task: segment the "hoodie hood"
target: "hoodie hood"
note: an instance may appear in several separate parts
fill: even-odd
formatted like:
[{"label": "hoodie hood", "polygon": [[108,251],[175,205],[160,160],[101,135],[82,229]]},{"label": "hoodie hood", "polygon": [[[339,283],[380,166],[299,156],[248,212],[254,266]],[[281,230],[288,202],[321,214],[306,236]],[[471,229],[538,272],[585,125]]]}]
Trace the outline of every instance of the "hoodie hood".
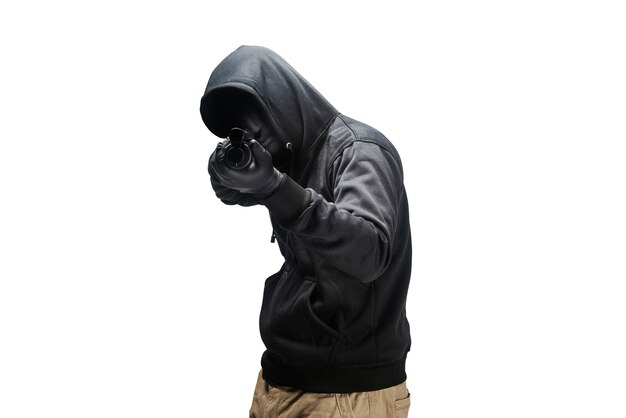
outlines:
[{"label": "hoodie hood", "polygon": [[241,46],[229,55],[213,70],[201,101],[200,111],[204,124],[215,135],[224,139],[232,127],[219,113],[225,97],[234,96],[250,95],[258,106],[271,130],[277,134],[284,145],[292,142],[294,163],[301,167],[306,164],[320,136],[339,113],[315,88],[278,54],[267,48],[256,46]]}]

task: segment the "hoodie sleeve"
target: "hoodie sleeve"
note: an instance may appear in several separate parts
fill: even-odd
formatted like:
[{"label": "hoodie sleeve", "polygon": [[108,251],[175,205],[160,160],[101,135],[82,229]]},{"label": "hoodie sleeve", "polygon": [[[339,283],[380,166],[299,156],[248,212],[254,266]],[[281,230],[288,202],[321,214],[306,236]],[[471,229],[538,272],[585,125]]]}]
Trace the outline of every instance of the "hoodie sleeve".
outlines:
[{"label": "hoodie sleeve", "polygon": [[368,282],[377,278],[386,270],[391,258],[393,238],[396,230],[399,206],[403,191],[403,176],[401,166],[391,153],[374,143],[356,141],[342,152],[333,163],[328,174],[329,185],[332,189],[334,202],[329,202],[319,193],[311,189],[306,189],[310,195],[306,207],[290,220],[280,222],[283,227],[297,236],[299,241],[329,264],[363,282]]}]

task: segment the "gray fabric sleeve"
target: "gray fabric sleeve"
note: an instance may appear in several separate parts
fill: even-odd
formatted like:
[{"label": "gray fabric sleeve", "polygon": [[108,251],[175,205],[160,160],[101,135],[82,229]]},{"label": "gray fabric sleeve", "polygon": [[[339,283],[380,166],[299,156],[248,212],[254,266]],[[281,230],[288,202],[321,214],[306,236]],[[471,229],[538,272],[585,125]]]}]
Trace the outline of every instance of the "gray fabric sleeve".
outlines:
[{"label": "gray fabric sleeve", "polygon": [[316,253],[328,263],[359,280],[365,282],[373,281],[386,270],[391,258],[393,240],[397,224],[400,201],[404,192],[402,167],[400,162],[388,151],[376,144],[362,141],[357,141],[343,151],[333,164],[328,175],[333,192],[334,202],[327,201],[318,193],[310,189],[310,199],[305,208],[290,222],[280,223],[284,228],[295,234],[305,246]]}]

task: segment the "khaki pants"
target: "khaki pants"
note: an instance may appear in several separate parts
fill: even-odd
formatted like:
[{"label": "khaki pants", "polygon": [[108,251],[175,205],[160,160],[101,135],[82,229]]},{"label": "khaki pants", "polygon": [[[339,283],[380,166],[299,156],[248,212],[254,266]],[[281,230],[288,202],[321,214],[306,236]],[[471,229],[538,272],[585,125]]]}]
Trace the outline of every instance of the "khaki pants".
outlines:
[{"label": "khaki pants", "polygon": [[407,418],[410,404],[409,393],[405,382],[395,386],[381,390],[368,392],[342,393],[310,393],[287,387],[277,387],[269,385],[262,377],[261,371],[258,378],[249,417],[254,418],[377,418]]}]

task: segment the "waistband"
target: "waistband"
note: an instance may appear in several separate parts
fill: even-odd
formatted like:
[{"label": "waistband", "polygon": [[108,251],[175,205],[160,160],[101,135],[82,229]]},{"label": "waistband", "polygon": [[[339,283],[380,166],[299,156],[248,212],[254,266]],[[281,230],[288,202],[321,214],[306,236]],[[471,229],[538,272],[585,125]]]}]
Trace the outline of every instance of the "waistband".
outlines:
[{"label": "waistband", "polygon": [[397,361],[381,365],[353,368],[308,367],[294,366],[288,366],[281,362],[277,357],[266,351],[263,355],[261,362],[263,373],[263,379],[273,386],[284,386],[296,388],[307,392],[326,393],[346,393],[372,391],[388,388],[405,382],[407,378],[405,368],[406,356]]}]

